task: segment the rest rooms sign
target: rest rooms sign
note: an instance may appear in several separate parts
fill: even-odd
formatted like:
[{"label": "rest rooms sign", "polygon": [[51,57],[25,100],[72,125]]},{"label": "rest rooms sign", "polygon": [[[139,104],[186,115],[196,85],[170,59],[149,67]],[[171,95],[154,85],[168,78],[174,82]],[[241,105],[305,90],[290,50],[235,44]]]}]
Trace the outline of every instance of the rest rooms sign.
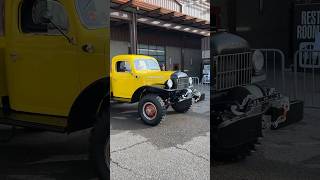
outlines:
[{"label": "rest rooms sign", "polygon": [[303,52],[299,53],[298,60],[298,65],[302,68],[320,68],[320,4],[297,4],[295,7],[295,14],[294,27],[295,31],[294,36],[294,50],[297,51],[299,50],[304,51],[314,51],[312,52]]}]

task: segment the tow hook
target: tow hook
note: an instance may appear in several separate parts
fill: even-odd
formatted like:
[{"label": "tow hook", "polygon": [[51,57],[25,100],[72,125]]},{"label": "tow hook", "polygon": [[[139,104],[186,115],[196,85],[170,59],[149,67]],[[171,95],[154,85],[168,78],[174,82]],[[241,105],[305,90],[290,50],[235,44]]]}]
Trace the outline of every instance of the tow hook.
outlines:
[{"label": "tow hook", "polygon": [[201,92],[195,89],[194,89],[192,93],[193,95],[193,97],[196,103],[200,101],[201,99]]},{"label": "tow hook", "polygon": [[279,109],[281,114],[279,114],[278,118],[277,116],[275,120],[271,122],[271,127],[275,129],[276,129],[280,126],[278,125],[287,121],[287,116],[290,109],[290,101],[288,97],[282,97],[279,101],[272,105],[273,108]]}]

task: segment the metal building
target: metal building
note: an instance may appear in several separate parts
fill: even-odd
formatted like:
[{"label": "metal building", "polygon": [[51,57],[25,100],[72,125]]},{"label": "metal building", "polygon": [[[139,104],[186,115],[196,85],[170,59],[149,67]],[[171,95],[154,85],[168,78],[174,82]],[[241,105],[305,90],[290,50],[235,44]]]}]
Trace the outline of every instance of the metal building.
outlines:
[{"label": "metal building", "polygon": [[201,76],[202,61],[201,40],[210,35],[210,5],[209,0],[112,0],[111,7],[111,58],[116,55],[120,54],[135,53],[153,56],[158,60],[160,64],[164,64],[167,70],[179,70],[186,71],[191,76]]}]

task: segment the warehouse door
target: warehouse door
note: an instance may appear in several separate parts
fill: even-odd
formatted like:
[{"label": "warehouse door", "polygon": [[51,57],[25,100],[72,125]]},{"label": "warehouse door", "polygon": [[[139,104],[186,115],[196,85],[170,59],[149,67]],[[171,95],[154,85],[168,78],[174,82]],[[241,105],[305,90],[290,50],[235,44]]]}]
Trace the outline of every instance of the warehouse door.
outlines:
[{"label": "warehouse door", "polygon": [[157,60],[160,66],[166,66],[166,56],[165,47],[163,46],[148,45],[144,44],[139,44],[138,49],[138,54],[143,55],[145,55],[153,57]]}]

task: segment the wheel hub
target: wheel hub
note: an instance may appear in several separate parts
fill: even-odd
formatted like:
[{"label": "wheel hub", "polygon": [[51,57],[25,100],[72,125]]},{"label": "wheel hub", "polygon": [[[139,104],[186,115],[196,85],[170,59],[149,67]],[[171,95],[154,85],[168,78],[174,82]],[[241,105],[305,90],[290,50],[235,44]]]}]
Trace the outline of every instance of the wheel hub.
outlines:
[{"label": "wheel hub", "polygon": [[144,104],[143,109],[143,113],[145,117],[149,120],[153,120],[157,115],[157,110],[156,106],[152,103],[150,102],[148,102]]}]

